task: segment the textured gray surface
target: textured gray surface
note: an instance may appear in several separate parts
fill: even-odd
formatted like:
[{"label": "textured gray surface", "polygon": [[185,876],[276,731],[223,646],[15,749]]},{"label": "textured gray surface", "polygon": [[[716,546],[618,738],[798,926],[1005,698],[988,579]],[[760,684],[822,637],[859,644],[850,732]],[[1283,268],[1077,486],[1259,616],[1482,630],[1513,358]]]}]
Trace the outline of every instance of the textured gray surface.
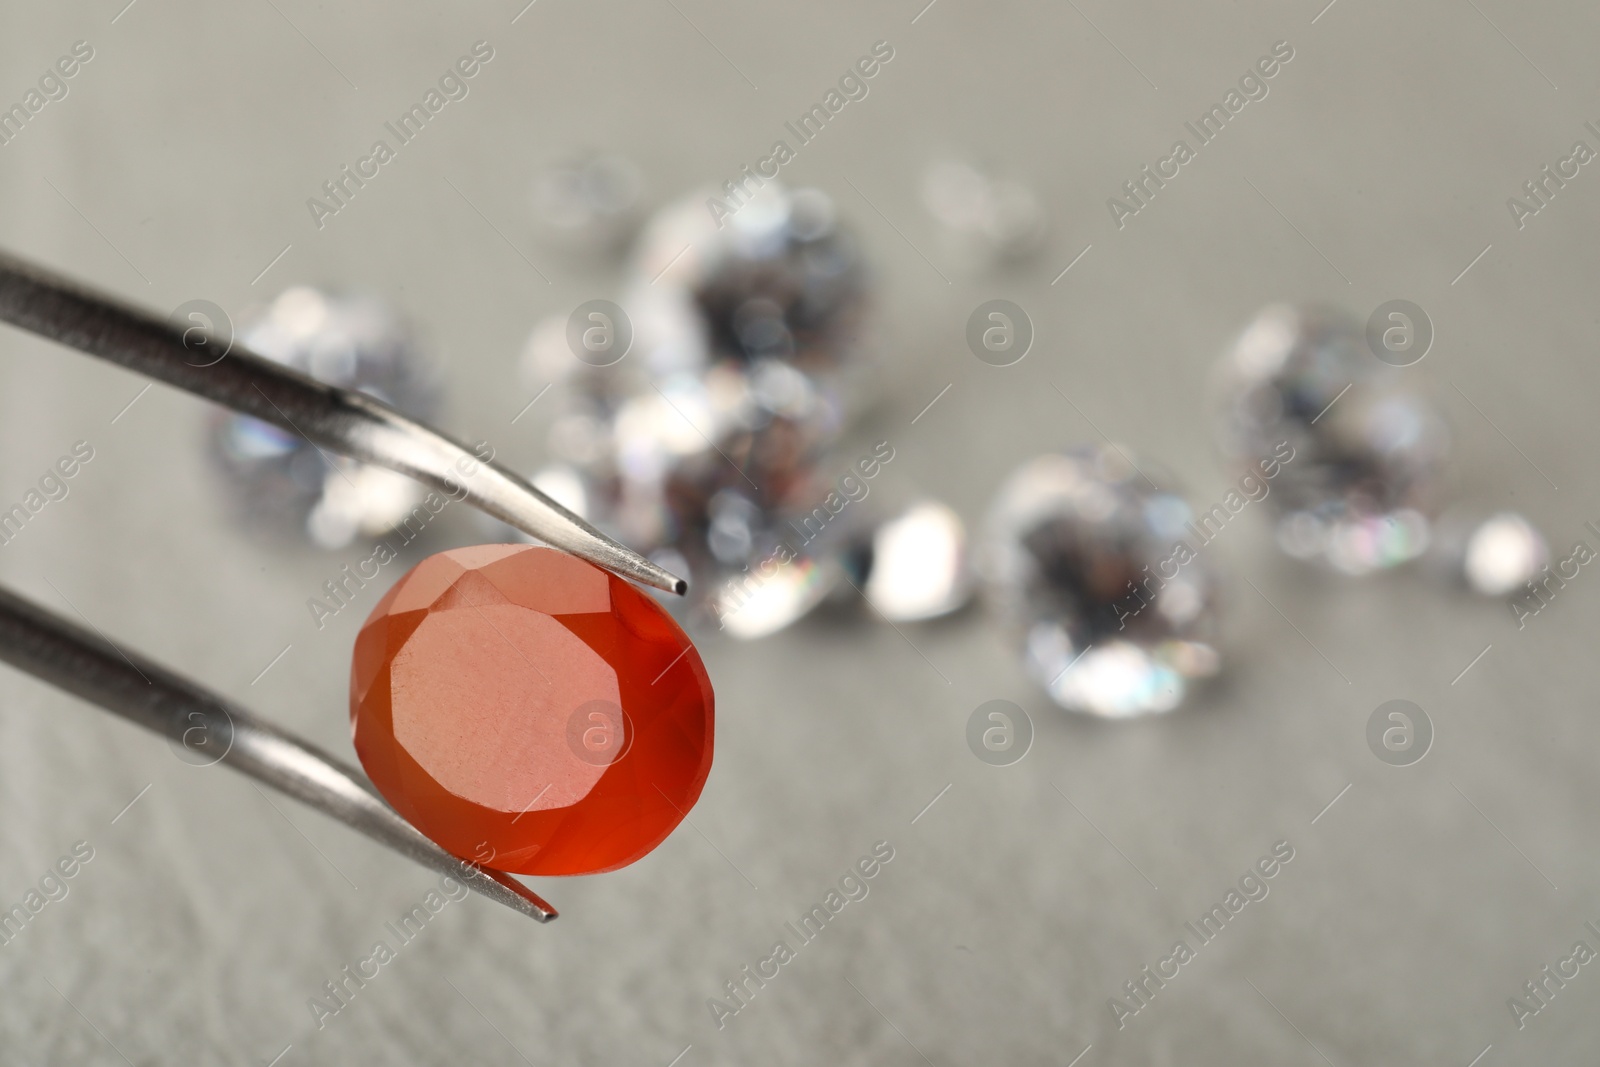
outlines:
[{"label": "textured gray surface", "polygon": [[[679,1063],[1026,1064],[1097,1064],[1438,1063],[1574,1063],[1592,1060],[1600,982],[1587,966],[1519,1033],[1505,1001],[1600,921],[1593,633],[1600,603],[1589,569],[1521,633],[1504,607],[1447,596],[1415,575],[1340,583],[1279,561],[1253,515],[1216,548],[1231,569],[1231,673],[1194,706],[1165,720],[1108,726],[1053,714],[977,616],[906,631],[818,620],[760,644],[704,648],[720,696],[717,764],[692,825],[623,873],[542,884],[564,916],[545,928],[476,900],[451,905],[321,1032],[305,1001],[429,890],[427,875],[230,773],[186,767],[160,742],[10,671],[0,671],[0,902],[15,902],[80,838],[96,856],[0,957],[0,1063],[269,1063],[351,1063],[518,1062]],[[541,445],[513,361],[534,319],[618,288],[606,271],[571,266],[528,238],[524,190],[548,159],[583,145],[619,148],[639,158],[658,198],[750,163],[876,39],[892,42],[896,58],[786,174],[833,190],[877,262],[893,393],[865,431],[899,450],[886,478],[979,514],[998,476],[1040,449],[1110,434],[1169,464],[1205,500],[1225,489],[1196,399],[1217,349],[1267,299],[1327,298],[1364,314],[1394,296],[1427,308],[1439,338],[1422,365],[1456,426],[1463,498],[1525,509],[1564,550],[1600,512],[1595,496],[1595,176],[1585,169],[1519,232],[1504,202],[1600,118],[1594,60],[1600,14],[1580,3],[1146,3],[775,5],[639,0],[617,5],[470,3],[427,14],[291,0],[214,5],[97,0],[91,5],[8,5],[0,38],[0,98],[9,103],[79,38],[96,57],[0,156],[0,242],[162,310],[199,296],[237,312],[292,281],[344,280],[397,299],[428,329],[453,389],[445,426],[531,464]],[[0,556],[0,579],[195,675],[339,752],[348,752],[345,679],[355,612],[313,630],[304,600],[348,558],[263,547],[223,521],[199,445],[200,404],[157,386],[112,424],[141,381],[10,330],[0,331],[0,498],[8,507],[78,438],[94,443],[95,460]],[[1056,226],[1042,261],[1007,277],[976,277],[945,250],[914,196],[922,165],[947,153],[976,155],[1036,184]],[[479,38],[496,50],[471,90],[319,233],[303,201]],[[1296,56],[1224,134],[1119,232],[1104,202],[1280,39]],[[879,838],[897,851],[870,889],[719,1032],[705,1004]],[[1297,854],[1254,903],[1119,1032],[1106,1003],[1280,838]],[[961,340],[970,308],[995,295],[1021,303],[1039,330],[1033,354],[1005,371],[980,365]],[[1362,738],[1371,709],[1395,696],[1420,702],[1438,729],[1433,753],[1405,770],[1380,764]],[[1038,738],[1023,763],[993,769],[965,749],[967,714],[997,696],[1032,710]],[[458,514],[432,547],[478,536]],[[542,280],[483,216],[553,280]]]}]

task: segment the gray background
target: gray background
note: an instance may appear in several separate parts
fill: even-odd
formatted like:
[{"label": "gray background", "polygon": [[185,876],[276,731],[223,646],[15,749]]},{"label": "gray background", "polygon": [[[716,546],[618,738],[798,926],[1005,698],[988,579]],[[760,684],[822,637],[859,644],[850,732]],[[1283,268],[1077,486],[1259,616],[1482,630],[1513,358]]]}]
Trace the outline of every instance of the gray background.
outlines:
[{"label": "gray background", "polygon": [[[1125,725],[1078,721],[1051,709],[977,614],[918,629],[816,620],[762,643],[705,642],[719,701],[717,765],[691,822],[635,867],[597,878],[539,882],[564,915],[545,928],[477,899],[451,906],[320,1033],[305,1001],[429,889],[430,877],[332,823],[225,771],[186,767],[159,741],[9,670],[0,672],[0,901],[13,904],[79,838],[97,856],[0,959],[0,1063],[269,1063],[418,1062],[642,1064],[781,1063],[917,1064],[1145,1064],[1471,1063],[1592,1062],[1600,963],[1591,965],[1518,1033],[1505,1000],[1600,920],[1593,633],[1600,602],[1590,568],[1521,633],[1504,606],[1451,595],[1411,573],[1353,582],[1307,572],[1272,554],[1262,514],[1249,514],[1215,549],[1229,567],[1230,673],[1178,715]],[[356,283],[394,299],[425,327],[452,388],[443,426],[531,466],[543,446],[515,357],[534,320],[619,291],[615,272],[574,265],[532,240],[525,191],[550,160],[586,145],[632,153],[661,200],[751,163],[877,39],[897,55],[785,175],[833,191],[876,262],[890,396],[862,432],[898,449],[883,483],[933,492],[976,517],[1002,473],[1044,449],[1110,435],[1174,469],[1207,502],[1226,490],[1198,399],[1215,354],[1264,301],[1322,298],[1365,314],[1396,296],[1428,309],[1438,340],[1419,367],[1456,427],[1461,499],[1525,510],[1565,554],[1596,507],[1594,165],[1518,232],[1504,202],[1599,119],[1593,5],[1470,0],[1046,4],[718,4],[697,0],[594,4],[475,0],[423,13],[372,3],[247,0],[229,4],[6,4],[0,97],[7,105],[78,38],[96,57],[0,156],[0,243],[161,310],[203,296],[239,315],[292,281]],[[348,753],[346,670],[360,611],[314,630],[304,600],[359,548],[331,555],[265,546],[224,521],[200,442],[202,404],[158,385],[113,424],[142,381],[10,329],[0,333],[0,503],[10,506],[75,439],[91,440],[97,458],[0,556],[3,581],[195,676],[338,752]],[[926,163],[949,154],[986,160],[1038,189],[1055,229],[1040,261],[1006,276],[979,275],[946,250],[915,194]],[[479,38],[497,53],[471,87],[323,231],[312,227],[303,202]],[[704,1005],[879,838],[897,851],[872,888],[719,1033]],[[1119,232],[1104,202],[1280,39],[1296,57],[1201,156]],[[1119,1033],[1106,1003],[1280,838],[1297,856],[1254,903]],[[1032,354],[1006,370],[982,365],[963,344],[967,313],[993,296],[1022,304],[1038,330]],[[1433,717],[1435,749],[1409,769],[1383,765],[1363,740],[1370,711],[1391,698],[1414,699]],[[1035,748],[1015,767],[985,766],[963,741],[971,709],[1001,697],[1032,711]],[[457,514],[430,548],[480,536]]]}]

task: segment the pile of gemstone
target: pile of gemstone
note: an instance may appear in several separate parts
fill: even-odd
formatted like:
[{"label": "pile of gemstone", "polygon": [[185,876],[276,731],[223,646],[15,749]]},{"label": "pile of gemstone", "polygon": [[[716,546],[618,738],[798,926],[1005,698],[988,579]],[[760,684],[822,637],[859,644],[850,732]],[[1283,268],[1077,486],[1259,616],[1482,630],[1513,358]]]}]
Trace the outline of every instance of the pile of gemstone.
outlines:
[{"label": "pile of gemstone", "polygon": [[[609,533],[691,580],[685,616],[744,638],[775,633],[852,583],[882,612],[896,619],[942,614],[964,601],[960,524],[948,510],[921,504],[893,514],[871,495],[871,480],[894,453],[886,442],[857,456],[846,449],[851,429],[872,398],[876,368],[867,334],[868,274],[856,238],[839,221],[832,199],[814,189],[788,190],[773,182],[718,224],[695,196],[652,217],[634,247],[620,305],[581,306],[578,321],[552,320],[535,331],[524,360],[529,386],[559,382],[559,412],[549,432],[552,464],[534,475],[535,484]],[[946,568],[942,588],[930,594],[923,575],[895,581],[896,560],[930,556]]]}]

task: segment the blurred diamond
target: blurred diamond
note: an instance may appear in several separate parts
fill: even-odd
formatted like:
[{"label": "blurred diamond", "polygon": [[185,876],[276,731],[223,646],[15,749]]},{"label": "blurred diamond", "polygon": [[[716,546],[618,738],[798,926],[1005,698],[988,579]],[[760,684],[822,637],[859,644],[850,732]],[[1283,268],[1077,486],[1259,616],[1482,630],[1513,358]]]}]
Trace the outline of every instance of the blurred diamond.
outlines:
[{"label": "blurred diamond", "polygon": [[[787,515],[808,510],[826,497],[830,488],[816,473],[839,427],[806,377],[797,375],[780,390],[763,389],[761,381],[770,374],[795,375],[791,367],[766,363],[744,368],[722,363],[698,378],[683,375],[622,404],[613,423],[611,466],[597,493],[602,520],[612,524],[626,544],[673,549],[688,561],[692,584],[706,598],[715,598],[714,589],[759,569],[784,543],[813,554],[801,531],[784,521]],[[824,594],[838,574],[800,578],[797,564],[782,565],[783,581],[766,590],[767,604],[784,583],[794,584],[795,599],[780,614],[790,622],[816,603],[808,592],[821,583]],[[830,516],[827,544],[839,539],[845,527]]]},{"label": "blurred diamond", "polygon": [[837,516],[822,508],[826,522],[812,517],[833,489],[818,473],[839,430],[835,410],[826,406],[810,379],[778,361],[764,360],[749,365],[718,364],[699,376],[680,374],[638,393],[614,398],[599,408],[586,394],[573,393],[552,424],[550,449],[558,462],[536,473],[533,484],[618,539],[690,579],[690,596],[664,602],[684,618],[718,622],[737,637],[760,636],[785,626],[816,606],[843,574],[841,566],[816,563],[838,553],[866,514],[859,503]]},{"label": "blurred diamond", "polygon": [[633,255],[633,281],[621,303],[632,319],[638,370],[657,382],[683,373],[699,374],[719,363],[754,364],[771,360],[808,375],[834,408],[859,399],[865,386],[866,351],[861,332],[866,312],[866,269],[856,239],[839,223],[832,200],[816,189],[791,190],[769,181],[717,225],[700,194],[660,211],[648,224]]},{"label": "blurred diamond", "polygon": [[1541,534],[1521,516],[1513,513],[1501,513],[1492,517],[1476,529],[1467,541],[1463,571],[1468,582],[1474,590],[1485,595],[1500,596],[1522,589],[1549,561],[1549,550]]},{"label": "blurred diamond", "polygon": [[957,261],[993,267],[1028,259],[1042,247],[1047,230],[1046,216],[1037,195],[1027,186],[1015,180],[995,177],[964,162],[944,161],[927,168],[922,181],[922,203],[942,226]]},{"label": "blurred diamond", "polygon": [[1481,595],[1499,597],[1522,593],[1550,562],[1549,547],[1543,535],[1524,517],[1514,512],[1504,511],[1488,516],[1458,511],[1444,516],[1439,522],[1436,543],[1430,554],[1446,573]]},{"label": "blurred diamond", "polygon": [[776,633],[802,618],[824,600],[843,574],[838,560],[802,557],[777,565],[776,559],[767,576],[745,574],[724,575],[708,595],[708,608],[716,617],[721,628],[738,639],[754,639]]},{"label": "blurred diamond", "polygon": [[602,153],[578,157],[558,164],[542,175],[533,188],[532,203],[535,220],[546,237],[572,251],[600,256],[618,252],[638,229],[643,183],[638,167],[628,158],[614,154]]},{"label": "blurred diamond", "polygon": [[927,620],[948,614],[964,606],[972,596],[973,582],[968,560],[966,532],[960,516],[941,502],[926,500],[901,511],[865,533],[852,557],[852,570],[869,606],[891,622]]},{"label": "blurred diamond", "polygon": [[1362,574],[1411,560],[1425,551],[1446,478],[1449,432],[1435,405],[1403,383],[1405,371],[1379,362],[1366,347],[1362,324],[1334,310],[1277,305],[1264,309],[1223,357],[1218,374],[1222,394],[1221,445],[1238,471],[1266,478],[1278,518],[1277,543],[1292,557],[1319,561],[1343,573]]},{"label": "blurred diamond", "polygon": [[[237,514],[251,527],[276,532],[288,527],[326,549],[341,548],[361,536],[379,536],[398,526],[422,500],[427,491],[411,478],[319,449],[302,436],[237,413],[218,413],[209,424],[210,443],[224,476],[224,488]],[[371,298],[328,294],[305,286],[283,291],[257,320],[241,331],[240,340],[254,352],[332,385],[365,392],[416,418],[429,418],[437,405],[437,390],[422,364],[409,331],[383,304]]]},{"label": "blurred diamond", "polygon": [[619,303],[633,333],[628,357],[603,368],[575,358],[558,320],[539,325],[524,351],[523,368],[529,389],[560,383],[548,406],[550,453],[578,483],[554,482],[603,530],[690,579],[691,596],[666,602],[683,617],[713,622],[738,637],[755,637],[783,628],[814,608],[844,575],[839,556],[867,514],[860,504],[808,531],[803,527],[833,490],[818,474],[864,391],[865,268],[854,240],[838,223],[831,200],[819,192],[766,183],[717,224],[702,193],[654,215],[632,256],[631,281]]},{"label": "blurred diamond", "polygon": [[1118,718],[1171,710],[1181,703],[1194,680],[1215,673],[1221,665],[1217,647],[1216,580],[1202,545],[1191,545],[1186,526],[1195,517],[1187,502],[1173,489],[1150,485],[1117,449],[1097,446],[1041,456],[1020,467],[1003,485],[988,518],[979,564],[991,605],[1019,638],[1026,671],[1063,707],[1099,716]]}]

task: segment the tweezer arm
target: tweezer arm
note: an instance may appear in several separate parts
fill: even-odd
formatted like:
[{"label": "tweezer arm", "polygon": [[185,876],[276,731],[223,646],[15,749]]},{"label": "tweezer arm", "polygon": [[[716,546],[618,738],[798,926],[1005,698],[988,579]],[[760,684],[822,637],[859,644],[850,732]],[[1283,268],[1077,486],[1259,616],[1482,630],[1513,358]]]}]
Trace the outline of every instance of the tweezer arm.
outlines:
[{"label": "tweezer arm", "polygon": [[481,461],[461,444],[361,393],[332,387],[233,345],[220,360],[186,345],[181,327],[0,251],[0,320],[104,359],[281,428],[326,449],[400,472],[459,498],[541,540],[621,576],[664,591],[684,593],[686,582],[614,541],[508,469]]},{"label": "tweezer arm", "polygon": [[0,587],[0,660],[166,737],[198,754],[221,755],[219,761],[320,811],[426,867],[455,878],[481,894],[544,923],[558,915],[550,905],[510,875],[464,863],[435,845],[377,797],[363,777],[327,754],[135,652],[127,652]]}]

